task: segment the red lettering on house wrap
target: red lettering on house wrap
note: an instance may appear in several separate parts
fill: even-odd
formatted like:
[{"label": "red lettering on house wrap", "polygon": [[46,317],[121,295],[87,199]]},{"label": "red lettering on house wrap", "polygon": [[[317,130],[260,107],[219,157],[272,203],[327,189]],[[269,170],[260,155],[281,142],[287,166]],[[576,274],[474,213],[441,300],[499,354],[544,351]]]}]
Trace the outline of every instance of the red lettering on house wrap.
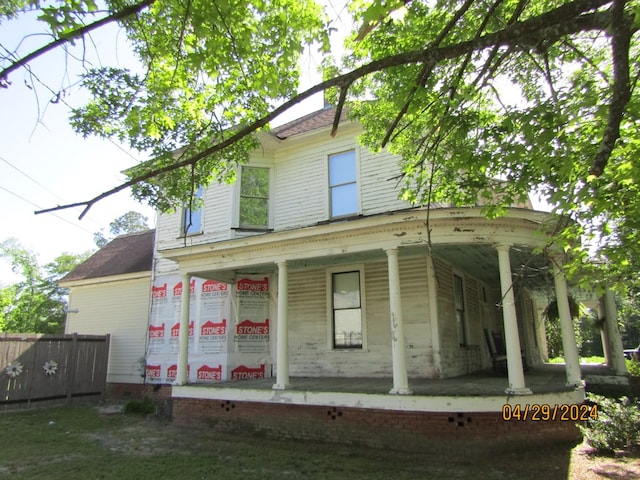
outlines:
[{"label": "red lettering on house wrap", "polygon": [[163,286],[155,287],[157,286],[152,286],[152,298],[163,298],[167,296],[167,284],[165,283],[164,282]]},{"label": "red lettering on house wrap", "polygon": [[256,379],[265,378],[265,365],[261,363],[260,367],[254,368],[250,368],[243,365],[236,368],[231,371],[231,376],[232,380],[252,379]]},{"label": "red lettering on house wrap", "polygon": [[161,366],[159,365],[147,365],[145,370],[145,374],[147,378],[152,379],[156,379],[160,378],[161,374]]},{"label": "red lettering on house wrap", "polygon": [[242,279],[237,282],[237,291],[243,291],[266,292],[269,290],[269,282],[268,277],[264,277],[264,279],[260,280],[253,280],[245,278]]},{"label": "red lettering on house wrap", "polygon": [[[173,364],[167,368],[167,379],[174,380],[176,379],[177,375],[177,364]],[[190,369],[190,365],[187,365],[187,377],[189,377]]]},{"label": "red lettering on house wrap", "polygon": [[[183,284],[184,283],[180,282],[173,287],[173,295],[174,297],[181,296],[182,294],[183,288]],[[190,283],[190,294],[194,294],[195,290],[195,284],[196,280],[194,278]]]},{"label": "red lettering on house wrap", "polygon": [[201,327],[201,336],[222,335],[226,335],[226,330],[227,320],[223,319],[220,323],[215,323],[210,320],[204,323]]},{"label": "red lettering on house wrap", "polygon": [[225,283],[219,282],[212,280],[206,280],[202,285],[201,291],[204,293],[208,292],[227,291],[229,286]]},{"label": "red lettering on house wrap", "polygon": [[236,335],[269,335],[269,319],[266,319],[264,323],[254,322],[248,319],[243,321],[236,326]]},{"label": "red lettering on house wrap", "polygon": [[[180,323],[176,323],[171,329],[171,337],[179,337],[180,329]],[[189,322],[188,336],[193,336],[194,332],[194,321]]]},{"label": "red lettering on house wrap", "polygon": [[200,380],[217,380],[217,381],[221,380],[222,369],[222,365],[218,365],[218,367],[209,367],[208,365],[204,365],[197,370],[197,379]]},{"label": "red lettering on house wrap", "polygon": [[164,336],[165,329],[165,325],[163,322],[160,326],[149,325],[149,338],[163,338]]}]

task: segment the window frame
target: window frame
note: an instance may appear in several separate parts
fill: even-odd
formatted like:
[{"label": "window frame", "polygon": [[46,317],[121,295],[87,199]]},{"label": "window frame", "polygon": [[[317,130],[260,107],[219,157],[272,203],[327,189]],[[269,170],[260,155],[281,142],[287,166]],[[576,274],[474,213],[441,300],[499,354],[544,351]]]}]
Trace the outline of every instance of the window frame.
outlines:
[{"label": "window frame", "polygon": [[[456,326],[456,333],[459,347],[466,347],[470,345],[468,319],[468,311],[466,295],[466,285],[464,275],[458,272],[453,272],[452,278],[453,282],[453,303]],[[459,292],[461,296],[462,307],[461,311],[458,307],[458,293],[457,286],[459,284],[460,288]]]},{"label": "window frame", "polygon": [[[326,270],[327,334],[327,346],[330,351],[351,352],[358,352],[367,350],[366,300],[365,287],[365,270],[362,264],[344,266],[331,268]],[[333,292],[334,286],[334,275],[357,272],[359,274],[360,312],[360,319],[361,343],[359,346],[336,346],[335,339],[335,313]],[[342,311],[347,309],[338,309]]]},{"label": "window frame", "polygon": [[[346,149],[332,152],[327,154],[326,158],[328,198],[328,219],[338,219],[356,216],[361,214],[360,170],[358,150],[355,148],[348,148]],[[353,158],[355,174],[355,179],[352,181],[333,184],[331,182],[331,161],[332,157],[346,154],[347,153],[353,153]],[[334,188],[346,186],[348,185],[354,185],[356,198],[355,199],[355,211],[338,215],[333,215],[333,194]]]},{"label": "window frame", "polygon": [[[201,235],[203,233],[204,219],[204,188],[200,185],[194,192],[194,200],[200,200],[200,205],[194,210],[191,209],[188,204],[182,208],[180,234],[181,238],[197,235]],[[193,222],[193,217],[199,217],[199,223],[197,224],[197,229],[195,229]],[[189,211],[192,217],[188,220]],[[190,219],[191,225],[187,224]]]},{"label": "window frame", "polygon": [[[274,177],[273,166],[271,165],[257,163],[253,164],[243,165],[238,168],[235,186],[235,207],[233,210],[233,229],[238,231],[259,232],[271,231],[273,222],[273,189]],[[241,205],[243,197],[242,192],[242,173],[244,168],[250,168],[263,169],[268,171],[268,179],[269,183],[268,187],[267,210],[267,226],[251,225],[245,225],[241,224]]]}]

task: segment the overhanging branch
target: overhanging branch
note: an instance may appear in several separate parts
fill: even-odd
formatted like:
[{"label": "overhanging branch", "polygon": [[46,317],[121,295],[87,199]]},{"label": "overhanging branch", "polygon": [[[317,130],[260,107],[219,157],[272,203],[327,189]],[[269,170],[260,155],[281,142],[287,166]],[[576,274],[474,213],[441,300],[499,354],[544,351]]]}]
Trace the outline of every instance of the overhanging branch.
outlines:
[{"label": "overhanging branch", "polygon": [[398,54],[373,61],[347,73],[322,82],[299,94],[251,124],[239,129],[230,137],[190,157],[167,166],[151,170],[89,200],[55,207],[35,212],[37,214],[51,212],[81,206],[85,207],[79,218],[81,219],[96,202],[141,182],[184,167],[194,165],[199,161],[226,148],[263,127],[276,117],[312,95],[334,87],[347,87],[357,80],[377,72],[393,67],[411,64],[429,64],[451,59],[496,46],[515,46],[524,38],[531,39],[557,40],[567,35],[592,30],[604,30],[609,26],[610,12],[592,12],[599,7],[608,4],[611,0],[576,0],[533,18],[506,26],[504,29],[469,40],[450,45],[434,47]]},{"label": "overhanging branch", "polygon": [[86,34],[114,21],[118,21],[138,13],[155,2],[157,0],[144,0],[137,4],[127,7],[104,18],[85,26],[68,33],[40,48],[17,60],[6,68],[0,71],[0,86],[5,85],[9,74],[26,65],[33,60],[38,57],[78,38],[82,37]]}]

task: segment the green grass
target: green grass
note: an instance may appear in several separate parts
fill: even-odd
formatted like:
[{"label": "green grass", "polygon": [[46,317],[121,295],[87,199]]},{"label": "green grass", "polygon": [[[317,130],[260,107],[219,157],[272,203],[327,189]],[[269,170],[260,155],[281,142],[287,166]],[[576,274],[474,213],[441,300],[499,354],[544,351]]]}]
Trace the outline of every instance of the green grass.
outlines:
[{"label": "green grass", "polygon": [[[600,364],[605,362],[605,358],[601,356],[593,356],[589,357],[580,357],[580,364],[591,363]],[[563,357],[556,357],[548,359],[548,363],[557,364],[563,363],[565,362]]]},{"label": "green grass", "polygon": [[463,449],[446,455],[425,452],[403,453],[401,444],[396,451],[304,441],[282,441],[263,438],[214,434],[204,428],[186,430],[151,416],[114,414],[101,416],[93,407],[63,407],[14,413],[0,413],[0,477],[14,480],[27,479],[68,480],[85,479],[244,479],[363,479],[374,480],[427,478],[486,479],[506,479],[567,478],[572,446],[549,448],[515,454],[473,455]]}]

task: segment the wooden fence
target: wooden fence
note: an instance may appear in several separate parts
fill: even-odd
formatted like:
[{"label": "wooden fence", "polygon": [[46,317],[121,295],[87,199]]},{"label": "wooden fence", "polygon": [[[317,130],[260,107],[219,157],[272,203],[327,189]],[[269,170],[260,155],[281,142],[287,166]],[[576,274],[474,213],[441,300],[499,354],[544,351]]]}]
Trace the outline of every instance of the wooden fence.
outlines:
[{"label": "wooden fence", "polygon": [[107,373],[110,336],[80,335],[76,334],[66,335],[0,334],[0,406],[30,406],[35,402],[46,402],[50,401],[71,403],[74,398],[81,397],[101,396],[105,393]]}]

